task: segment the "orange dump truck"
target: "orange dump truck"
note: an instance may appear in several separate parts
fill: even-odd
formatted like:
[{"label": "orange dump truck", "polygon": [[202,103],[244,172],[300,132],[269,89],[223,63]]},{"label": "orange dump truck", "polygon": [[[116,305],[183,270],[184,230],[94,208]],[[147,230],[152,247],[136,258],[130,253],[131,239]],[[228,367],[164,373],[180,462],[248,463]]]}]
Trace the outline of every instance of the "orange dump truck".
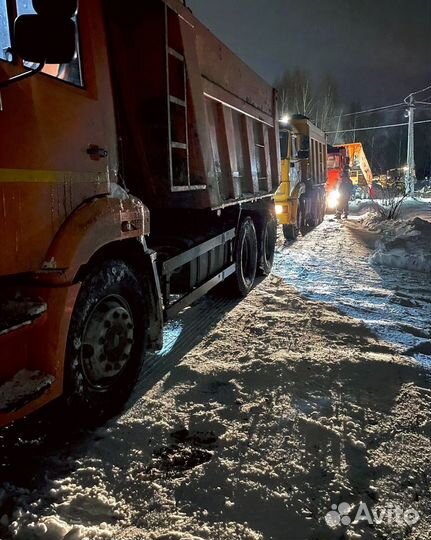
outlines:
[{"label": "orange dump truck", "polygon": [[349,143],[349,144],[330,146],[328,148],[328,174],[327,191],[328,205],[330,209],[334,209],[338,202],[337,188],[344,170],[348,170],[350,177],[355,188],[354,196],[358,198],[365,198],[369,196],[373,180],[373,175],[364,150],[362,143]]},{"label": "orange dump truck", "polygon": [[[244,296],[251,290],[257,273],[268,274],[273,261],[276,229],[273,195],[279,184],[279,142],[275,91],[220,42],[178,0],[114,1],[82,1],[78,9],[76,0],[0,1],[1,35],[0,84],[2,97],[0,168],[0,425],[5,425],[32,412],[61,396],[76,411],[90,415],[108,413],[128,396],[146,351],[161,348],[163,323],[223,281],[237,294]],[[16,17],[14,39],[10,26]]]}]

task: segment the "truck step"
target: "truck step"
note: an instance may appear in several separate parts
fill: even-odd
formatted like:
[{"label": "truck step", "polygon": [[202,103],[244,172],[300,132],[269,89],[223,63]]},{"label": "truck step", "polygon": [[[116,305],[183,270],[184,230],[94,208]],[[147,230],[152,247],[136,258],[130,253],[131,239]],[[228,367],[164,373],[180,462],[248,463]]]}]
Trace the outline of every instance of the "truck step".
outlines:
[{"label": "truck step", "polygon": [[47,304],[42,302],[33,301],[26,299],[17,299],[15,300],[10,300],[0,305],[0,336],[19,329],[24,326],[30,325],[37,319],[47,311]]},{"label": "truck step", "polygon": [[13,378],[6,381],[0,386],[0,413],[8,413],[17,411],[46,392],[51,387],[55,380],[54,376],[38,371],[32,371],[24,369],[18,372]]}]

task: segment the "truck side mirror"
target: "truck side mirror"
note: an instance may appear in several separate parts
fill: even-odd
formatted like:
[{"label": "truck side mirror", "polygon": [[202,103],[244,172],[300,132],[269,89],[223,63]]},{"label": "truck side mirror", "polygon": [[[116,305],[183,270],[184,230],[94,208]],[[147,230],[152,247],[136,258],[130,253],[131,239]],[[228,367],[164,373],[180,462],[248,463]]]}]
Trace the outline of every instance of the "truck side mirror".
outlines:
[{"label": "truck side mirror", "polygon": [[37,14],[51,17],[64,18],[70,19],[76,14],[78,6],[78,0],[33,0],[33,5],[34,9]]},{"label": "truck side mirror", "polygon": [[76,31],[75,24],[72,19],[63,17],[54,17],[42,15],[22,15],[16,19],[14,31],[14,42],[13,49],[16,54],[24,60],[28,62],[42,64],[63,64],[70,63],[74,58],[76,51]]}]

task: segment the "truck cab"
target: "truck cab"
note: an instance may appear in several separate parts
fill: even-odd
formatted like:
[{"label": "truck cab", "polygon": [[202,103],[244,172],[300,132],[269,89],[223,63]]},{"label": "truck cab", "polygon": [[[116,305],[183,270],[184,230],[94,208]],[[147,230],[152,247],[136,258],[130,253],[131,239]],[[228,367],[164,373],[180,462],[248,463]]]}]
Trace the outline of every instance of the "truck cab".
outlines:
[{"label": "truck cab", "polygon": [[323,222],[325,210],[326,162],[326,135],[307,118],[301,115],[294,115],[280,130],[282,183],[277,191],[275,200],[278,220],[282,227],[286,240],[295,240],[299,232],[304,233]]}]

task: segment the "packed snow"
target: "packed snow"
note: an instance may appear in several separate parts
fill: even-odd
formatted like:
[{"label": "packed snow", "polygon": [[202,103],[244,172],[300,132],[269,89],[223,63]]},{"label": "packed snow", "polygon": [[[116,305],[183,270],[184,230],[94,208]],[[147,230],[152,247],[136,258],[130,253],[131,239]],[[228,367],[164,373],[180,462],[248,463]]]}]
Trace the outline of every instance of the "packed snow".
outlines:
[{"label": "packed snow", "polygon": [[[97,429],[72,431],[51,412],[34,421],[1,434],[0,533],[1,540],[336,540],[422,540],[431,537],[430,461],[431,399],[429,362],[431,333],[430,284],[426,273],[392,269],[370,262],[380,234],[355,220],[342,222],[329,218],[321,226],[292,245],[279,244],[274,272],[241,303],[212,295],[186,310],[166,327],[164,351],[148,357],[141,378],[123,414]],[[365,506],[372,515],[383,517],[372,524],[354,518]],[[391,510],[400,508],[400,519],[390,519]]]},{"label": "packed snow", "polygon": [[[416,358],[431,366],[431,287],[429,275],[424,266],[419,266],[419,261],[428,261],[430,241],[428,234],[430,223],[421,218],[412,216],[416,213],[428,218],[429,205],[420,201],[402,208],[401,216],[406,216],[404,220],[383,222],[377,214],[371,213],[366,200],[353,206],[354,217],[346,221],[328,217],[322,225],[292,245],[284,244],[280,238],[274,272],[311,299],[325,302],[338,307],[343,312],[363,322],[383,339],[395,345],[400,352],[415,354]],[[410,267],[406,249],[414,249],[415,245],[418,251],[418,257],[410,256]],[[396,245],[404,247],[398,252],[390,252]]]},{"label": "packed snow", "polygon": [[[81,433],[72,443],[63,442],[72,436],[58,431],[47,449],[30,446],[35,463],[22,461],[3,471],[4,480],[0,497],[0,538],[24,540],[233,540],[281,540],[406,538],[420,540],[430,535],[429,512],[431,393],[425,389],[429,382],[428,374],[411,359],[397,355],[390,345],[379,340],[361,323],[339,313],[334,307],[307,300],[274,276],[261,283],[245,302],[222,306],[217,298],[207,298],[180,316],[169,350],[157,358],[151,358],[126,412],[97,431]],[[407,511],[412,505],[422,518],[416,525],[351,523],[348,527],[325,519],[333,504],[347,503],[354,514],[361,502],[370,505],[402,505]],[[182,359],[176,352],[177,345],[185,352],[182,336],[178,329],[187,327],[187,322],[208,333]]]}]

